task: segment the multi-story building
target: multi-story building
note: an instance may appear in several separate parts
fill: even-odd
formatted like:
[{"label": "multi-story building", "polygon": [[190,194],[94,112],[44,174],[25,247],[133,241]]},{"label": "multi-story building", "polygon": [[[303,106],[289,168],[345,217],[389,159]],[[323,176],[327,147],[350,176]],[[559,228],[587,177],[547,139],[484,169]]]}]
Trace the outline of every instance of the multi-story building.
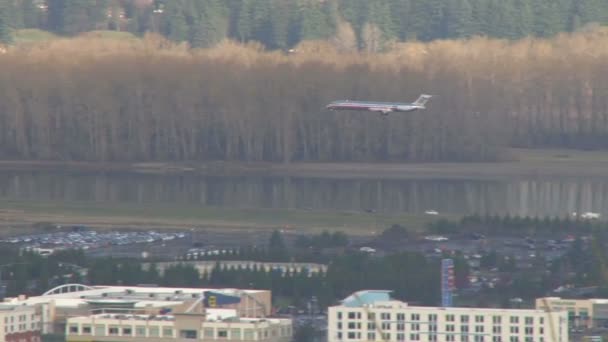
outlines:
[{"label": "multi-story building", "polygon": [[40,342],[41,317],[38,308],[32,306],[20,305],[14,305],[0,304],[0,342]]},{"label": "multi-story building", "polygon": [[69,318],[67,322],[66,333],[66,341],[71,342],[86,341],[90,342],[99,341],[121,342],[168,341],[253,341],[276,342],[289,342],[292,338],[292,324],[290,319],[239,318],[235,309],[207,309],[205,313],[177,313],[170,315],[106,314]]},{"label": "multi-story building", "polygon": [[390,291],[373,290],[356,292],[344,300],[341,305],[328,308],[328,342],[382,341],[461,342],[569,342],[569,337],[566,311],[551,312],[543,310],[439,307],[410,306],[404,302],[390,299]]},{"label": "multi-story building", "polygon": [[145,314],[157,314],[163,311],[178,309],[201,297],[205,291],[212,291],[241,298],[239,302],[234,304],[218,305],[218,307],[237,310],[237,314],[241,317],[268,317],[271,313],[271,292],[267,290],[233,289],[172,288],[149,286],[91,286],[79,284],[65,284],[52,289],[39,296],[28,297],[22,296],[11,298],[6,298],[5,302],[14,305],[22,305],[35,306],[41,310],[43,333],[64,332],[66,319],[70,317],[89,315],[91,311],[108,309],[135,310]]},{"label": "multi-story building", "polygon": [[563,299],[559,297],[546,297],[536,299],[536,309],[555,311],[563,311],[567,312],[569,324],[572,328],[604,328],[608,327],[608,299]]}]

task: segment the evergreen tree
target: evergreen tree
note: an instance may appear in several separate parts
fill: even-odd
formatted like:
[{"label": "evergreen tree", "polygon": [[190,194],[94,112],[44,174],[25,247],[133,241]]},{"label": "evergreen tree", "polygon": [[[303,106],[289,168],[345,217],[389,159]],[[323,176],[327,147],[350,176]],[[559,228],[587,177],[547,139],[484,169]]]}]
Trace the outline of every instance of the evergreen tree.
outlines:
[{"label": "evergreen tree", "polygon": [[538,36],[545,37],[553,35],[559,32],[561,27],[563,27],[562,23],[565,22],[565,18],[560,18],[560,12],[559,3],[554,0],[536,0],[534,4],[533,12],[535,20],[533,28],[533,32]]},{"label": "evergreen tree", "polygon": [[325,38],[329,36],[328,24],[327,19],[319,3],[304,1],[299,8],[300,25],[299,36],[299,40],[316,40]]},{"label": "evergreen tree", "polygon": [[184,2],[180,0],[167,1],[164,8],[164,23],[162,33],[168,38],[174,41],[180,42],[183,41],[187,41],[189,37],[189,28],[184,11]]},{"label": "evergreen tree", "polygon": [[24,23],[23,12],[17,2],[9,0],[5,5],[8,11],[10,20],[10,24],[9,24],[12,29],[17,30],[24,28]]},{"label": "evergreen tree", "polygon": [[9,11],[8,6],[0,4],[0,43],[7,44],[12,43],[12,36],[10,22],[10,15]]},{"label": "evergreen tree", "polygon": [[253,33],[253,9],[254,5],[253,0],[243,0],[239,9],[238,16],[236,23],[236,34],[238,39],[242,42],[248,41],[252,37]]},{"label": "evergreen tree", "polygon": [[291,18],[290,16],[291,4],[292,3],[280,0],[272,0],[271,16],[272,38],[273,48],[277,48],[284,49],[288,46],[290,37],[290,24]]},{"label": "evergreen tree", "polygon": [[514,13],[516,16],[516,24],[514,28],[514,38],[519,38],[528,36],[533,33],[533,24],[534,20],[531,6],[530,1],[526,0],[514,0]]},{"label": "evergreen tree", "polygon": [[271,4],[270,0],[256,0],[252,9],[252,35],[253,40],[260,42],[266,46],[273,46],[273,32],[270,17],[272,4]]},{"label": "evergreen tree", "polygon": [[446,30],[446,34],[448,38],[456,38],[469,37],[474,33],[473,22],[473,12],[468,0],[453,0],[448,2],[446,10],[446,16],[445,20]]},{"label": "evergreen tree", "polygon": [[192,47],[210,47],[217,43],[226,37],[228,28],[228,18],[222,3],[217,0],[210,0],[203,2],[196,2],[192,3],[190,32],[190,42]]},{"label": "evergreen tree", "polygon": [[40,24],[39,15],[39,11],[34,3],[34,0],[22,0],[21,5],[21,9],[23,20],[23,28],[39,28]]},{"label": "evergreen tree", "polygon": [[368,7],[368,20],[379,28],[381,32],[381,40],[380,44],[381,48],[384,48],[388,42],[395,40],[398,36],[398,30],[391,17],[391,12],[390,3],[383,0],[372,0]]},{"label": "evergreen tree", "polygon": [[270,261],[288,261],[289,254],[281,233],[276,229],[272,234],[269,241],[268,248],[268,254]]}]

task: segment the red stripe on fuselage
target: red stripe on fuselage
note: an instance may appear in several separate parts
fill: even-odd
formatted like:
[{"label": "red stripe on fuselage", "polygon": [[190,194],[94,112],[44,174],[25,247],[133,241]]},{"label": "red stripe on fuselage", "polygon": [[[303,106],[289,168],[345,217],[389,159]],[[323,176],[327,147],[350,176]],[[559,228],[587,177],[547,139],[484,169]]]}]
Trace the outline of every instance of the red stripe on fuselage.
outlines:
[{"label": "red stripe on fuselage", "polygon": [[378,109],[395,110],[398,108],[395,106],[377,106],[364,104],[348,103],[342,103],[338,104],[333,104],[328,106],[327,108],[332,109],[341,110],[339,109],[346,110],[365,110]]}]

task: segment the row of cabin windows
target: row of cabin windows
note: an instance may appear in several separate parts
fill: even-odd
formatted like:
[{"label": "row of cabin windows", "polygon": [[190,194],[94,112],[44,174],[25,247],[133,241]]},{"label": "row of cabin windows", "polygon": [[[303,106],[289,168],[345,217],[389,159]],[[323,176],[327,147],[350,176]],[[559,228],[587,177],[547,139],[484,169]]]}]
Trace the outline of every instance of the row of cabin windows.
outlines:
[{"label": "row of cabin windows", "polygon": [[[350,311],[347,316],[349,320],[357,319],[361,319],[362,316],[361,312],[354,312]],[[474,318],[475,323],[485,323],[485,315],[475,315]],[[514,324],[519,324],[520,320],[520,316],[509,316],[509,323]],[[525,325],[534,325],[534,317],[528,316],[523,319]],[[380,313],[380,320],[392,320],[391,313]],[[492,316],[492,324],[502,324],[502,316]],[[452,314],[446,314],[446,322],[456,322],[456,315]],[[406,314],[400,313],[396,313],[396,321],[406,321]],[[410,314],[410,321],[420,321],[421,314]],[[470,316],[468,315],[460,315],[460,323],[468,323]],[[437,321],[437,314],[427,314],[428,321],[433,322]],[[374,313],[367,313],[367,320],[376,320],[376,314]],[[338,311],[337,316],[338,320],[342,320],[342,312]],[[539,324],[544,324],[544,317],[540,317],[538,321]]]}]

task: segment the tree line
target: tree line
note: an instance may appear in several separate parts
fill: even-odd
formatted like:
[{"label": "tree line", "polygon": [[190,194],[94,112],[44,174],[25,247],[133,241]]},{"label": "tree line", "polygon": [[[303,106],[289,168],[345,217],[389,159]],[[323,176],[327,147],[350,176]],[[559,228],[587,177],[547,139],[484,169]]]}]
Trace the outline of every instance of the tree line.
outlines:
[{"label": "tree line", "polygon": [[528,235],[565,233],[590,234],[598,230],[603,231],[608,229],[608,223],[604,221],[600,221],[567,217],[562,218],[556,217],[525,217],[506,215],[502,216],[496,215],[468,215],[457,221],[451,221],[443,219],[433,222],[429,224],[429,230],[438,234],[482,233],[489,234]]},{"label": "tree line", "polygon": [[[429,43],[404,43],[383,54],[342,54],[330,45],[322,43],[303,43],[296,54],[266,52],[257,44],[244,45],[226,42],[214,48],[192,50],[155,36],[133,41],[79,38],[11,49],[0,58],[0,159],[107,161],[266,161],[279,162],[308,161],[447,161],[500,160],[507,146],[531,147],[542,146],[592,148],[608,148],[608,31],[599,29],[550,39],[526,39],[515,42],[477,38],[465,41],[440,41]],[[330,112],[323,107],[334,99],[408,100],[416,98],[422,91],[434,94],[427,110],[384,118],[372,113]]]},{"label": "tree line", "polygon": [[140,35],[149,32],[159,33],[175,41],[187,41],[194,47],[209,47],[226,38],[243,42],[256,41],[271,49],[285,49],[307,40],[330,40],[343,49],[374,51],[382,50],[394,42],[416,39],[424,41],[451,38],[465,38],[477,35],[514,39],[529,36],[547,37],[566,31],[574,31],[589,23],[608,24],[608,3],[599,0],[372,0],[169,0],[6,0],[0,8],[0,28],[38,28],[64,35],[72,35],[93,30],[108,30],[125,31]]}]

